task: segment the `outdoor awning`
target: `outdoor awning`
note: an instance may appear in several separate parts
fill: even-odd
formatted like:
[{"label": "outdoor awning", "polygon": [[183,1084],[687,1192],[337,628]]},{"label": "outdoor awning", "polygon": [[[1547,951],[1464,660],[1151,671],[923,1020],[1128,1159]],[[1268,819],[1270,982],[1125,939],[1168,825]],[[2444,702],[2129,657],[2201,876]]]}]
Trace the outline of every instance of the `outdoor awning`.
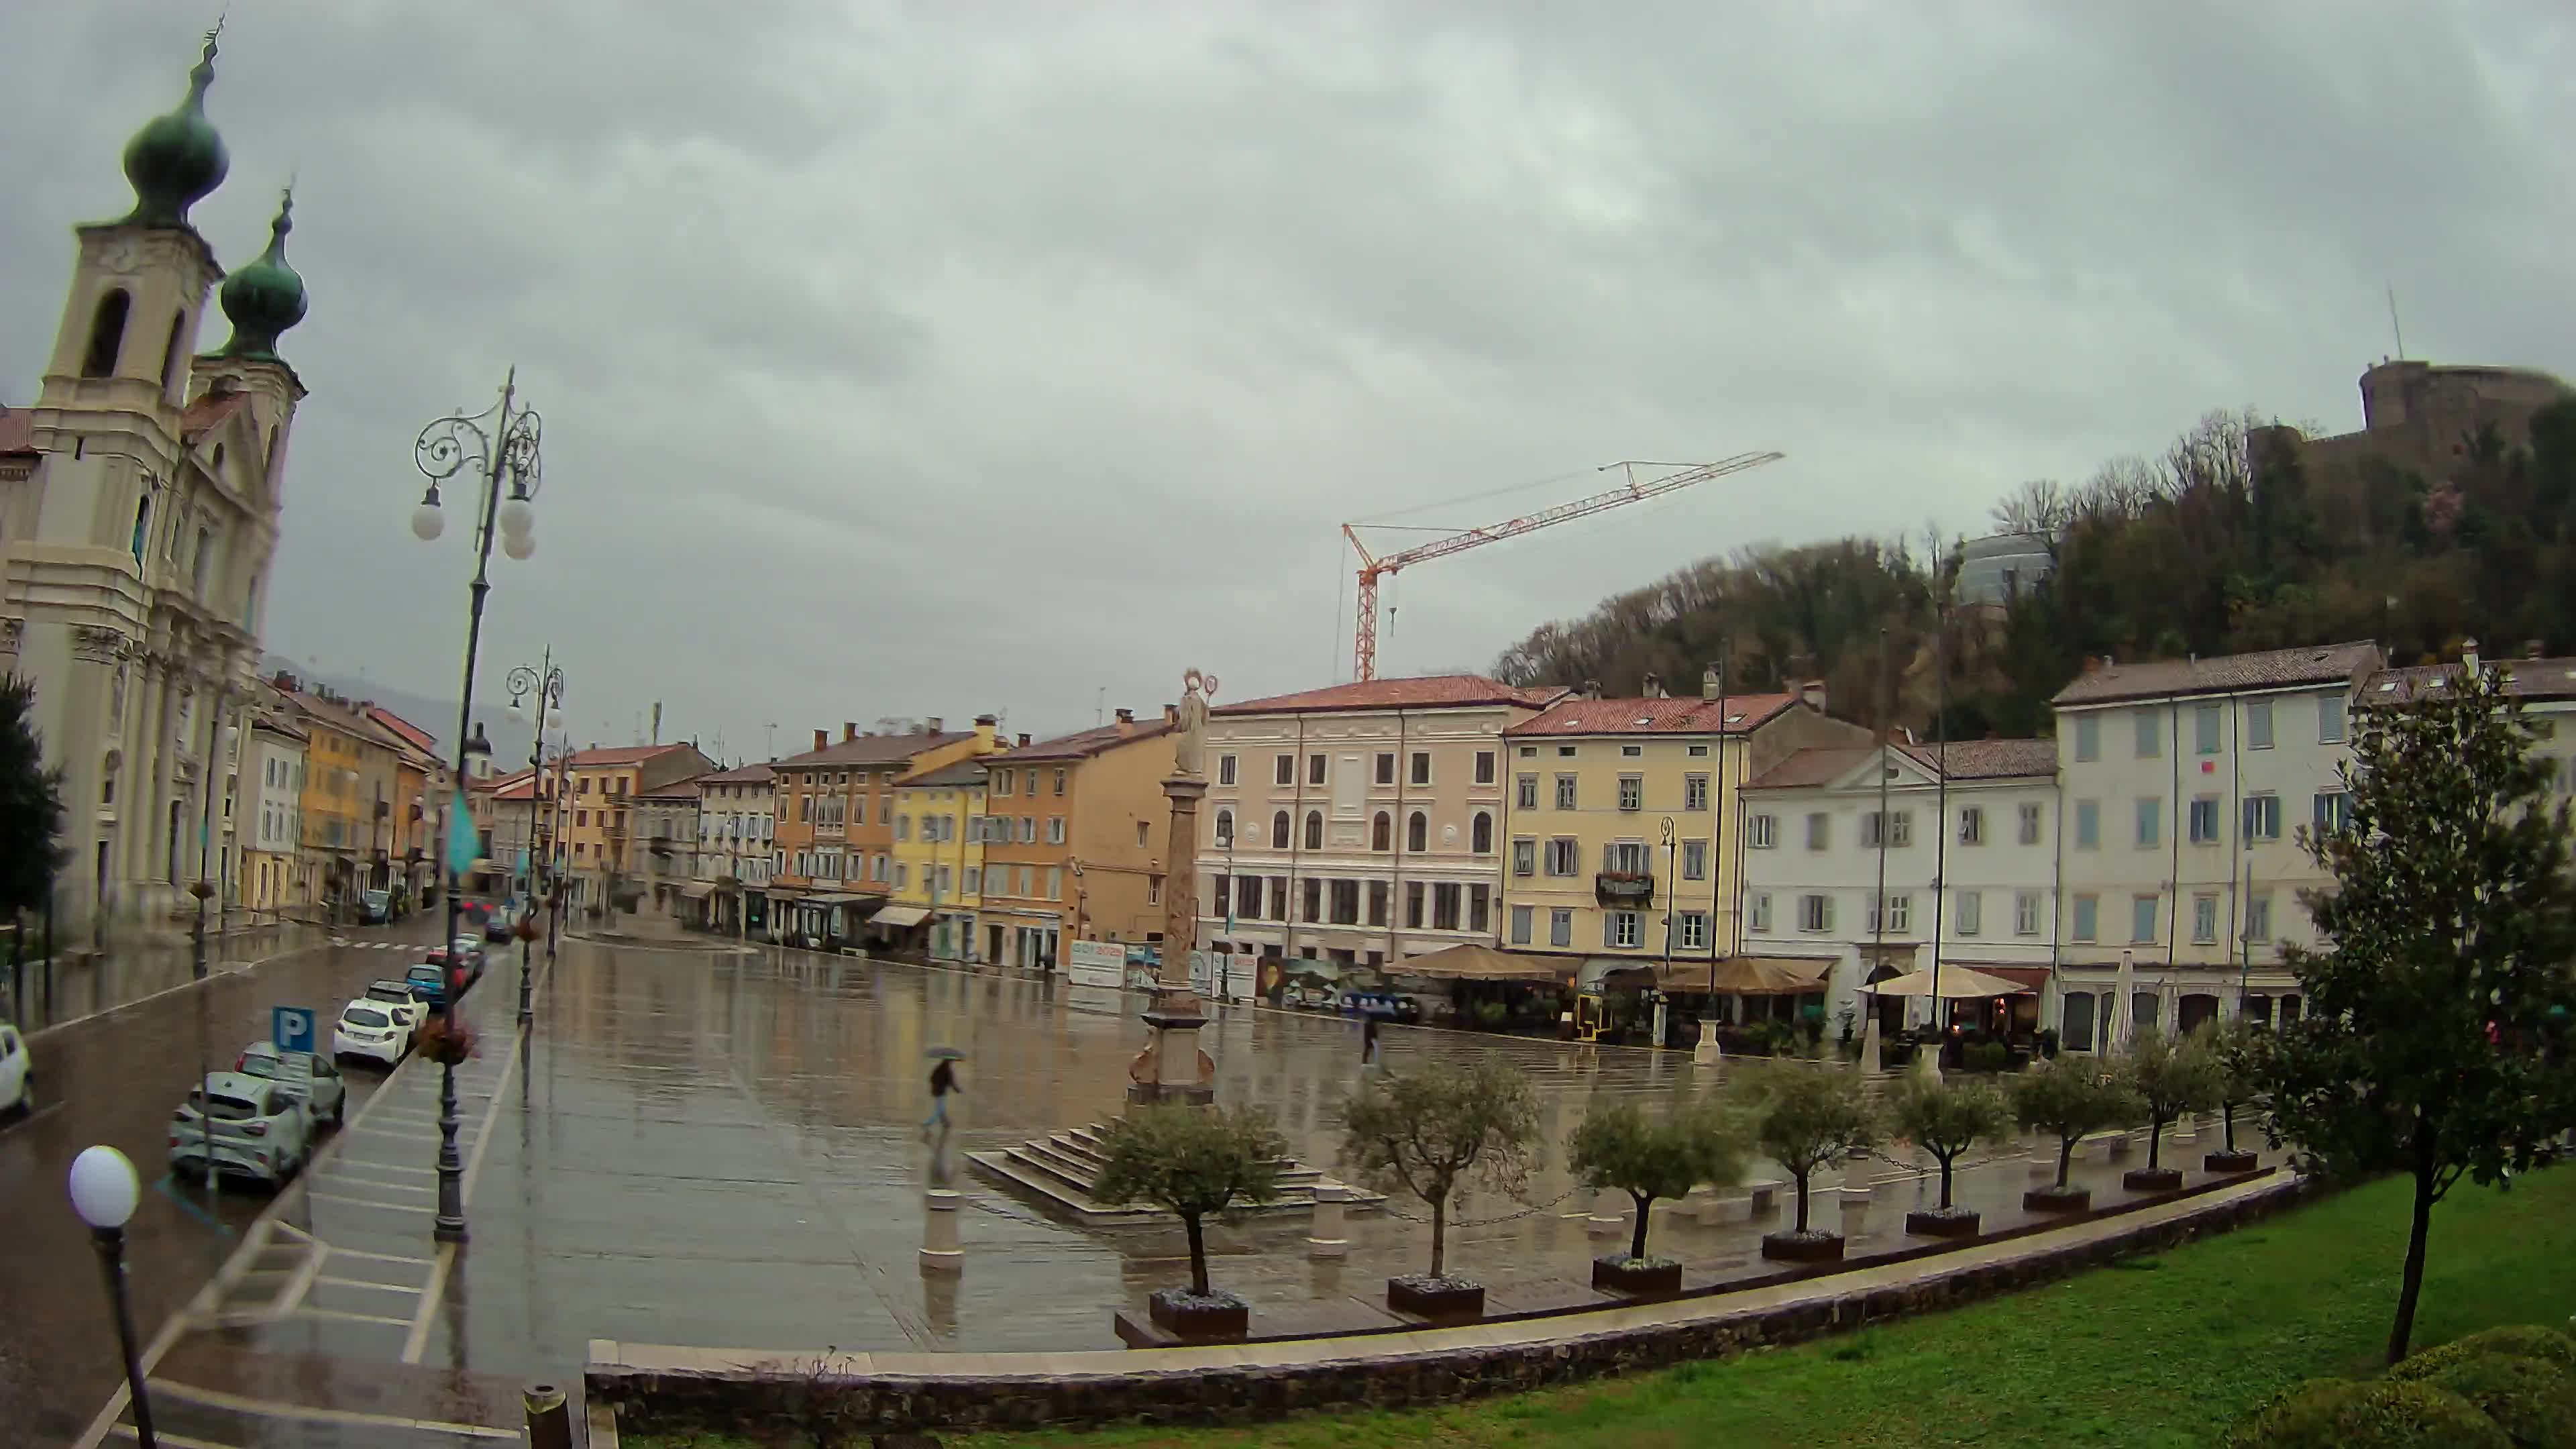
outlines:
[{"label": "outdoor awning", "polygon": [[846,893],[820,893],[804,899],[802,904],[825,907],[861,904],[881,900],[881,896],[868,896]]},{"label": "outdoor awning", "polygon": [[869,919],[869,924],[893,927],[909,927],[921,924],[930,918],[931,912],[926,908],[893,904],[878,911]]},{"label": "outdoor awning", "polygon": [[[1730,956],[1715,963],[1714,978],[1703,976],[1699,986],[1720,993],[1742,995],[1785,995],[1808,994],[1824,990],[1834,962],[1830,959],[1764,956]],[[1677,984],[1687,990],[1694,985],[1686,971],[1677,978]]]},{"label": "outdoor awning", "polygon": [[715,886],[711,883],[696,883],[683,887],[681,893],[683,897],[689,899],[703,899],[712,894]]},{"label": "outdoor awning", "polygon": [[2050,968],[2043,966],[2022,966],[1977,962],[1959,963],[1945,963],[1945,972],[1962,966],[2015,983],[2035,993],[2045,988],[2051,976]]},{"label": "outdoor awning", "polygon": [[[1963,966],[1944,966],[1940,972],[1938,994],[1941,999],[1978,999],[2026,993],[2032,989],[2018,983]],[[1861,987],[1863,991],[1882,996],[1928,997],[1934,994],[1931,970],[1920,970]]]},{"label": "outdoor awning", "polygon": [[1415,957],[1409,957],[1381,968],[1384,973],[1393,976],[1451,980],[1514,981],[1554,984],[1571,974],[1572,966],[1554,959],[1509,952],[1481,944],[1467,943]]}]

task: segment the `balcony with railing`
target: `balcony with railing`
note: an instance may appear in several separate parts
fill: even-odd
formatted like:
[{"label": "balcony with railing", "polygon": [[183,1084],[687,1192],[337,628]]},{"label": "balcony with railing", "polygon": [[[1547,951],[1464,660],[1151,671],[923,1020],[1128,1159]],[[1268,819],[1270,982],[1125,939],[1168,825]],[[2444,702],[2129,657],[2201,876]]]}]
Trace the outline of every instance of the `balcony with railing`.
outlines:
[{"label": "balcony with railing", "polygon": [[1595,876],[1596,899],[1603,907],[1636,908],[1651,904],[1656,892],[1656,879],[1650,871],[1603,870]]}]

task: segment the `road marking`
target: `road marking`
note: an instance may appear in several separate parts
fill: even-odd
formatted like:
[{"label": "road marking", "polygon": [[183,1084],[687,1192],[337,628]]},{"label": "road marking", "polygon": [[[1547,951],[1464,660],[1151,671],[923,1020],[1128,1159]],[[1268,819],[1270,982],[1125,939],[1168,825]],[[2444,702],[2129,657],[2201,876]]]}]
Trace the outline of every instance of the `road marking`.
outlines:
[{"label": "road marking", "polygon": [[402,1192],[425,1192],[434,1191],[432,1185],[409,1181],[379,1179],[362,1176],[344,1171],[337,1171],[329,1178],[332,1185]]},{"label": "road marking", "polygon": [[153,1390],[171,1397],[236,1412],[321,1423],[336,1423],[405,1428],[460,1434],[480,1438],[520,1440],[523,1430],[441,1420],[415,1418],[353,1410],[314,1407],[284,1402],[261,1400],[164,1380],[150,1380]]},{"label": "road marking", "polygon": [[409,1327],[409,1319],[359,1313],[313,1307],[308,1305],[300,1305],[292,1310],[293,1314],[338,1320],[363,1322],[396,1327]]},{"label": "road marking", "polygon": [[426,1266],[432,1263],[434,1259],[361,1250],[331,1245],[326,1245],[330,1254],[348,1256],[377,1261],[391,1262]]},{"label": "road marking", "polygon": [[421,1293],[423,1289],[399,1284],[377,1282],[370,1280],[344,1278],[330,1275],[317,1275],[314,1283],[351,1288],[366,1288],[415,1295]]},{"label": "road marking", "polygon": [[[528,1041],[527,1033],[513,1032],[511,1050],[488,1103],[482,1126],[459,1184],[459,1209],[469,1203],[489,1133],[488,1126],[500,1109],[507,1082],[518,1069]],[[454,1259],[455,1243],[442,1243],[405,1346],[404,1363],[418,1363]]]},{"label": "road marking", "polygon": [[405,1213],[418,1211],[420,1205],[415,1203],[398,1203],[365,1198],[359,1198],[308,1190],[307,1195],[309,1200],[329,1202],[363,1208]]},{"label": "road marking", "polygon": [[45,1104],[22,1116],[18,1117],[4,1127],[0,1127],[0,1135],[5,1135],[61,1109],[66,1104],[62,1101],[58,1100]]},{"label": "road marking", "polygon": [[344,1158],[336,1165],[340,1168],[363,1167],[370,1169],[428,1176],[434,1176],[434,1169],[358,1158]]},{"label": "road marking", "polygon": [[172,1173],[166,1173],[153,1183],[156,1190],[190,1216],[224,1236],[234,1236],[234,1230],[187,1196],[174,1189]]},{"label": "road marking", "polygon": [[[174,1449],[241,1449],[239,1447],[172,1433],[156,1429],[156,1443],[174,1446]],[[110,1426],[108,1432],[119,1438],[139,1441],[139,1435],[132,1426],[119,1422]]]}]

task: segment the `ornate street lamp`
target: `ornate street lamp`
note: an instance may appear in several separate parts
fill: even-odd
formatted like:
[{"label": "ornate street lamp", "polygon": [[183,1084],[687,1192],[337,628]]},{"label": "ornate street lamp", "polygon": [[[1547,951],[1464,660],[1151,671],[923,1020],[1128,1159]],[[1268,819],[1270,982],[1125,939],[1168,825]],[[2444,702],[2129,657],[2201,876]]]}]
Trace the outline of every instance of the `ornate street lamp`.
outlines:
[{"label": "ornate street lamp", "polygon": [[[472,746],[481,742],[470,721],[481,624],[489,588],[488,563],[497,531],[506,557],[522,561],[534,553],[532,503],[541,486],[541,417],[517,400],[514,369],[510,370],[497,405],[478,414],[454,414],[428,423],[415,440],[415,462],[429,484],[411,519],[413,534],[425,542],[437,539],[444,529],[439,484],[464,474],[480,485],[474,518],[473,542],[477,565],[469,587],[470,606],[459,714],[455,776],[460,790],[468,775]],[[463,1166],[458,1141],[454,1051],[442,1051],[435,1235],[441,1241],[463,1241],[467,1235],[462,1199]],[[442,842],[448,894],[444,940],[452,957],[459,916],[458,871],[451,842]],[[443,993],[443,1032],[453,1042],[458,989],[453,985]]]},{"label": "ornate street lamp", "polygon": [[549,707],[561,703],[565,682],[563,671],[552,665],[549,645],[536,669],[520,665],[511,670],[505,683],[511,697],[509,708],[515,716],[523,711],[523,701],[532,694],[536,697],[535,735],[530,754],[531,777],[529,870],[525,910],[514,928],[522,948],[522,970],[518,990],[517,1025],[523,1033],[531,1026],[532,1014],[530,994],[535,912],[544,892],[539,879],[549,868],[542,847],[538,845],[536,824],[542,791],[544,734]]},{"label": "ornate street lamp", "polygon": [[[127,1291],[123,1231],[139,1202],[139,1180],[131,1161],[118,1149],[103,1145],[86,1148],[75,1159],[69,1172],[68,1189],[76,1211],[92,1231],[93,1243],[101,1261],[120,1342],[138,1442],[142,1449],[155,1449],[156,1440]],[[214,1172],[210,1157],[207,1171]]]}]

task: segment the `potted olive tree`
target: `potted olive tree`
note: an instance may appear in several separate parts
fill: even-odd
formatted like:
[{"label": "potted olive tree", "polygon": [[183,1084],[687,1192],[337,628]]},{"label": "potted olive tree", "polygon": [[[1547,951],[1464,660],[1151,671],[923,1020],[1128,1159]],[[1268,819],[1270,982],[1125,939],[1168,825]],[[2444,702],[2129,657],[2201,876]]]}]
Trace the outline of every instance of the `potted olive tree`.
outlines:
[{"label": "potted olive tree", "polygon": [[1342,1164],[1358,1179],[1384,1191],[1403,1191],[1421,1200],[1431,1211],[1432,1240],[1429,1272],[1388,1279],[1388,1307],[1432,1318],[1469,1318],[1482,1315],[1483,1285],[1447,1273],[1446,1248],[1447,1212],[1453,1202],[1463,1203],[1471,1189],[1491,1190],[1516,1198],[1525,1193],[1534,1164],[1539,1109],[1528,1076],[1490,1055],[1471,1066],[1441,1063],[1376,1076],[1343,1106]]},{"label": "potted olive tree", "polygon": [[2090,1209],[2090,1190],[2070,1184],[2073,1147],[2086,1135],[2136,1121],[2141,1108],[2117,1075],[2103,1073],[2089,1058],[2062,1058],[2045,1069],[2026,1072],[2013,1087],[2013,1101],[2019,1126],[2052,1134],[2058,1141],[2057,1173],[2053,1185],[2026,1191],[2022,1204],[2026,1211],[2044,1213],[2081,1213]]},{"label": "potted olive tree", "polygon": [[2252,1172],[2260,1163],[2253,1150],[2238,1150],[2235,1133],[2235,1114],[2258,1100],[2276,1039],[2266,1026],[2242,1018],[2207,1029],[2206,1046],[2219,1066],[2218,1109],[2222,1118],[2223,1148],[2204,1157],[2206,1171],[2230,1174]]},{"label": "potted olive tree", "polygon": [[1596,1256],[1591,1269],[1593,1287],[1637,1295],[1669,1295],[1680,1291],[1681,1264],[1677,1259],[1648,1257],[1646,1250],[1651,1204],[1658,1198],[1682,1198],[1701,1183],[1728,1184],[1741,1180],[1749,1147],[1748,1135],[1731,1115],[1712,1102],[1680,1108],[1652,1117],[1633,1102],[1622,1100],[1596,1106],[1569,1136],[1566,1146],[1569,1167],[1587,1191],[1622,1190],[1633,1198],[1635,1215],[1629,1254]]},{"label": "potted olive tree", "polygon": [[1223,1214],[1237,1203],[1258,1204],[1272,1198],[1287,1146],[1263,1108],[1229,1109],[1175,1105],[1140,1106],[1110,1124],[1102,1136],[1103,1167],[1094,1184],[1094,1197],[1104,1203],[1151,1202],[1180,1218],[1186,1231],[1191,1272],[1189,1289],[1159,1289],[1148,1299],[1152,1321],[1178,1336],[1207,1340],[1241,1340],[1248,1330],[1248,1304],[1238,1296],[1211,1288],[1202,1223],[1209,1213]]},{"label": "potted olive tree", "polygon": [[2128,1058],[2121,1065],[2121,1074],[2150,1127],[2147,1164],[2124,1173],[2123,1187],[2132,1191],[2169,1191],[2181,1186],[2182,1170],[2161,1165],[2160,1149],[2166,1127],[2184,1114],[2216,1106],[2222,1091],[2221,1066],[2201,1038],[2176,1038],[2157,1032],[2142,1032]]},{"label": "potted olive tree", "polygon": [[1820,1066],[1783,1066],[1758,1112],[1755,1136],[1761,1150],[1791,1175],[1797,1192],[1794,1227],[1762,1238],[1764,1257],[1797,1262],[1840,1261],[1845,1245],[1842,1233],[1810,1228],[1810,1181],[1815,1173],[1841,1165],[1869,1149],[1880,1136],[1880,1115],[1864,1093],[1859,1074]]},{"label": "potted olive tree", "polygon": [[1973,1237],[1980,1227],[1979,1213],[1953,1205],[1955,1163],[1973,1144],[2001,1137],[2012,1126],[2012,1107],[2003,1092],[1990,1082],[1937,1080],[1926,1077],[1908,1077],[1895,1087],[1888,1098],[1893,1127],[1935,1158],[1940,1168],[1940,1199],[1937,1209],[1908,1211],[1905,1228],[1909,1233],[1945,1237]]}]

